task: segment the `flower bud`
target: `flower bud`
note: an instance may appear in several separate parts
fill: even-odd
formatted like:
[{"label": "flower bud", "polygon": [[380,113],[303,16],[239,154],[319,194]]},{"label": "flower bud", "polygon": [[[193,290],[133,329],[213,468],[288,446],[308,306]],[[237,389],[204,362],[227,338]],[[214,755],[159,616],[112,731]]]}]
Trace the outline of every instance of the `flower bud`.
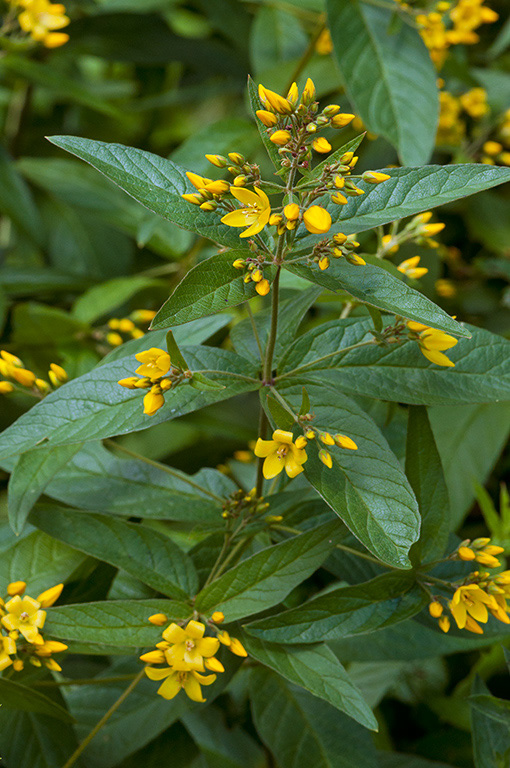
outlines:
[{"label": "flower bud", "polygon": [[1,381],[0,384],[0,394],[6,394],[10,393],[14,390],[14,386],[9,382],[5,381]]},{"label": "flower bud", "polygon": [[7,594],[12,597],[23,594],[26,588],[26,582],[22,581],[17,581],[7,584]]},{"label": "flower bud", "polygon": [[319,153],[327,153],[331,151],[332,147],[328,140],[323,137],[318,137],[312,142],[312,146],[315,151]]},{"label": "flower bud", "polygon": [[264,278],[259,282],[256,285],[256,291],[259,295],[264,296],[268,294],[270,290],[270,284],[268,280]]},{"label": "flower bud", "polygon": [[339,205],[343,205],[347,204],[348,201],[344,194],[340,192],[335,192],[331,197],[331,201],[336,204]]},{"label": "flower bud", "polygon": [[432,601],[429,605],[429,611],[430,615],[434,618],[439,618],[443,613],[443,609],[444,611],[442,604],[437,601]]},{"label": "flower bud", "polygon": [[332,468],[332,459],[331,454],[327,451],[323,449],[321,449],[318,454],[320,460],[326,467],[331,468]]},{"label": "flower bud", "polygon": [[289,143],[292,137],[289,131],[285,130],[278,130],[269,137],[271,141],[278,146],[284,146]]},{"label": "flower bud", "polygon": [[225,168],[228,164],[228,159],[221,155],[207,154],[205,156],[208,161],[215,166],[221,168]]},{"label": "flower bud", "polygon": [[294,203],[289,203],[291,204],[286,205],[283,211],[286,218],[291,221],[297,220],[299,217],[300,209],[298,204]]},{"label": "flower bud", "polygon": [[350,123],[354,119],[355,115],[347,113],[341,113],[335,115],[331,120],[331,126],[338,129],[344,127]]},{"label": "flower bud", "polygon": [[273,113],[266,110],[257,110],[256,113],[257,116],[266,127],[270,128],[275,126],[278,121],[278,117]]},{"label": "flower bud", "polygon": [[164,626],[169,621],[167,616],[163,613],[157,613],[148,617],[148,621],[152,624],[156,626]]},{"label": "flower bud", "polygon": [[340,106],[338,105],[332,105],[334,104],[326,106],[323,110],[323,114],[327,116],[328,117],[332,117],[337,114],[340,110]]},{"label": "flower bud", "polygon": [[304,212],[303,219],[306,228],[310,233],[317,234],[327,233],[331,227],[331,217],[328,211],[322,207],[317,205],[313,205]]},{"label": "flower bud", "polygon": [[214,611],[211,617],[211,620],[216,623],[220,623],[224,621],[225,616],[224,616],[223,612],[219,611]]},{"label": "flower bud", "polygon": [[371,171],[365,171],[362,176],[363,180],[371,184],[378,184],[392,177],[387,174],[379,172]]},{"label": "flower bud", "polygon": [[232,266],[237,269],[244,269],[245,265],[246,267],[246,262],[242,259],[237,259],[233,262]]},{"label": "flower bud", "polygon": [[301,100],[304,105],[308,105],[315,99],[316,91],[315,86],[311,78],[308,78],[305,85],[302,96]]},{"label": "flower bud", "polygon": [[330,265],[330,259],[326,256],[322,256],[319,260],[318,265],[320,270],[323,271],[327,269]]},{"label": "flower bud", "polygon": [[242,166],[245,162],[245,158],[241,153],[235,152],[230,152],[232,153],[228,153],[228,157],[231,162],[235,165]]}]

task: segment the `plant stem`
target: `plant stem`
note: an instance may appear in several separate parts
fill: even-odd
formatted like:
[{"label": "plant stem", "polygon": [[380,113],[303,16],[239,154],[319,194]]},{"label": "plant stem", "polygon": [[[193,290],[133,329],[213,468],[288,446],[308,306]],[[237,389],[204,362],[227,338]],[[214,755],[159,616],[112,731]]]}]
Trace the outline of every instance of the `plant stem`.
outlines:
[{"label": "plant stem", "polygon": [[132,674],[126,674],[109,677],[87,678],[81,678],[65,680],[49,680],[37,681],[32,684],[36,687],[56,687],[82,685],[105,685],[122,681],[133,680],[135,676]]},{"label": "plant stem", "polygon": [[298,78],[304,69],[314,52],[316,43],[324,29],[326,28],[326,23],[324,17],[322,17],[313,35],[312,36],[306,49],[293,72],[286,89],[287,92],[292,85]]},{"label": "plant stem", "polygon": [[272,378],[272,368],[273,358],[277,335],[279,298],[279,280],[282,266],[278,265],[272,288],[271,326],[266,349],[266,353],[264,362],[263,379],[264,384],[269,384]]},{"label": "plant stem", "polygon": [[63,768],[71,768],[92,740],[108,721],[115,712],[130,694],[141,680],[144,677],[145,667],[143,667],[130,684],[104,715],[90,732],[79,745],[75,751],[64,765]]},{"label": "plant stem", "polygon": [[246,304],[248,314],[252,328],[254,337],[256,341],[261,361],[264,359],[264,355],[260,338],[256,325],[255,320],[253,313],[251,308],[249,300]]},{"label": "plant stem", "polygon": [[376,344],[378,342],[374,339],[372,340],[358,343],[335,351],[303,365],[291,371],[289,371],[276,378],[279,380],[288,377],[314,366],[318,363],[340,354],[343,354],[355,349],[370,345]]},{"label": "plant stem", "polygon": [[108,438],[102,442],[107,445],[134,459],[136,459],[153,467],[163,471],[173,477],[175,477],[194,488],[218,501],[223,502],[223,498],[204,488],[176,470],[164,464],[151,459],[128,449],[113,440]]},{"label": "plant stem", "polygon": [[[383,562],[372,556],[345,545],[340,544],[336,544],[335,548],[339,549],[376,564],[383,567],[394,570],[399,570],[388,564]],[[283,525],[273,525],[272,528],[297,535],[303,534],[303,531]]]}]

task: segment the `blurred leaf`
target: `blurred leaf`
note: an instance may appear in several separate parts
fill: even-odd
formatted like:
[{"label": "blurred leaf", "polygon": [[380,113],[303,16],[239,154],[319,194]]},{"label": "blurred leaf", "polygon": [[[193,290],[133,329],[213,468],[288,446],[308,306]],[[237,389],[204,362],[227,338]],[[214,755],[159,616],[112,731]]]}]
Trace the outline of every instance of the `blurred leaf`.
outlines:
[{"label": "blurred leaf", "polygon": [[86,323],[92,323],[109,314],[115,309],[121,306],[139,292],[147,288],[155,287],[161,284],[157,281],[141,276],[122,277],[107,281],[93,287],[86,291],[78,298],[73,307],[72,314],[80,321]]},{"label": "blurred leaf", "polygon": [[[169,298],[152,321],[151,328],[158,329],[171,327],[222,311],[256,296],[256,284],[252,281],[247,284],[244,280],[245,272],[232,266],[234,261],[246,255],[241,251],[228,251],[223,253],[219,253],[198,264],[189,271],[177,286]],[[265,269],[264,276],[271,281],[274,275],[274,269]]]},{"label": "blurred leaf", "polygon": [[183,724],[199,748],[201,754],[206,758],[209,768],[263,768],[266,764],[262,749],[252,737],[238,726],[227,727],[219,710],[209,706],[203,711],[193,711],[185,715],[182,719]]},{"label": "blurred leaf", "polygon": [[0,711],[0,729],[2,733],[2,755],[6,765],[12,764],[18,768],[60,768],[73,752],[77,746],[77,740],[71,725],[42,714],[31,712],[10,711],[2,707]]},{"label": "blurred leaf", "polygon": [[250,43],[251,60],[256,74],[282,62],[300,57],[304,52],[307,46],[307,37],[297,18],[283,9],[263,5],[259,10],[252,25]]},{"label": "blurred leaf", "polygon": [[450,528],[450,514],[448,493],[441,462],[425,407],[413,406],[409,410],[405,471],[418,502],[421,520],[420,538],[413,547],[410,558],[417,563],[432,561],[443,556],[448,540]]},{"label": "blurred leaf", "polygon": [[382,268],[367,264],[363,266],[350,264],[343,259],[332,261],[327,271],[323,271],[316,264],[294,263],[285,267],[292,273],[335,292],[346,291],[356,298],[378,308],[447,332],[467,337],[467,332],[443,310],[422,294],[410,287],[403,281],[394,277]]},{"label": "blurred leaf", "polygon": [[334,588],[321,595],[317,596],[297,607],[271,617],[257,620],[246,626],[248,632],[264,640],[286,644],[315,642],[335,640],[341,637],[367,633],[406,620],[420,611],[428,603],[428,597],[408,574],[395,572],[383,574],[370,581],[359,585]]},{"label": "blurred leaf", "polygon": [[288,683],[273,671],[256,669],[251,672],[250,698],[254,723],[259,736],[281,766],[288,768],[352,768],[358,766],[365,768],[376,768],[377,764],[375,750],[365,730],[328,703]]},{"label": "blurred leaf", "polygon": [[21,534],[30,511],[53,477],[62,469],[77,452],[81,446],[79,445],[61,446],[54,448],[29,451],[20,456],[11,474],[8,486],[8,511],[10,524],[16,534]]},{"label": "blurred leaf", "polygon": [[431,60],[430,55],[417,30],[402,17],[399,24],[392,24],[397,11],[354,0],[327,0],[328,19],[335,52],[349,99],[370,130],[385,137],[395,146],[404,165],[420,165],[428,162],[434,146],[439,110],[436,70]]},{"label": "blurred leaf", "polygon": [[292,589],[311,575],[324,561],[336,542],[342,535],[341,527],[336,520],[305,533],[264,549],[225,572],[202,590],[197,596],[195,604],[196,609],[205,613],[213,610],[221,610],[230,622],[246,616],[262,611],[282,601]]},{"label": "blurred leaf", "polygon": [[73,317],[62,309],[35,302],[17,303],[13,311],[13,330],[12,341],[18,347],[39,347],[43,345],[55,346],[60,343],[76,343],[77,337],[87,330],[88,326],[83,322]]},{"label": "blurred leaf", "polygon": [[39,246],[43,246],[42,224],[39,213],[28,186],[16,169],[14,164],[4,149],[0,146],[0,210],[12,220],[16,227],[29,237],[34,244]]},{"label": "blurred leaf", "polygon": [[506,768],[510,759],[510,719],[509,702],[499,700],[491,696],[486,686],[477,676],[473,681],[472,694],[470,698],[472,734],[475,768]]},{"label": "blurred leaf", "polygon": [[198,585],[198,579],[192,562],[167,535],[140,524],[126,522],[102,515],[62,508],[54,505],[39,505],[32,513],[30,519],[32,524],[54,538],[86,554],[123,569],[165,596],[181,600],[196,592]]},{"label": "blurred leaf", "polygon": [[0,704],[4,706],[7,710],[11,710],[44,714],[52,718],[68,723],[73,722],[73,718],[66,709],[53,701],[37,690],[25,685],[6,678],[0,678]]},{"label": "blurred leaf", "polygon": [[253,123],[233,117],[229,117],[210,124],[195,132],[182,142],[179,146],[171,155],[171,161],[183,167],[188,168],[196,173],[209,177],[209,175],[216,177],[225,175],[225,169],[218,170],[206,159],[205,154],[221,154],[225,155],[233,151],[244,153],[253,151],[257,147],[256,133]]}]

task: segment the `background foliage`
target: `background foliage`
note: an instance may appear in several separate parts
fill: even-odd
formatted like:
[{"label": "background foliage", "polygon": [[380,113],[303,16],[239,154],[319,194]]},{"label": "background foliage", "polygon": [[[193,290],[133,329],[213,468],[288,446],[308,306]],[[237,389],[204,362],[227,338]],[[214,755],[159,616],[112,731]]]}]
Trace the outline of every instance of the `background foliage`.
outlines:
[{"label": "background foliage", "polygon": [[[93,370],[91,386],[96,392],[103,365],[131,373],[123,357],[134,352],[137,340],[119,348],[109,343],[107,322],[141,308],[157,310],[187,271],[216,252],[211,229],[200,238],[149,211],[92,168],[43,138],[67,134],[137,147],[169,158],[183,168],[212,175],[204,153],[244,152],[270,176],[271,166],[250,113],[245,87],[248,74],[278,92],[309,74],[318,86],[318,98],[359,114],[370,134],[360,150],[360,169],[484,160],[483,143],[501,138],[504,113],[510,106],[510,28],[504,0],[491,2],[500,20],[480,28],[478,44],[452,46],[439,74],[443,82],[439,96],[436,67],[417,31],[389,6],[353,0],[288,0],[281,2],[146,0],[85,0],[68,4],[70,41],[56,51],[5,44],[0,59],[0,110],[4,133],[0,158],[0,313],[2,345],[39,373],[56,361],[74,378]],[[196,392],[201,411],[183,406],[181,418],[117,438],[118,453],[96,442],[69,446],[64,422],[60,451],[47,466],[43,452],[23,454],[9,485],[12,529],[8,522],[7,489],[2,496],[0,583],[24,578],[32,595],[65,579],[64,604],[91,603],[89,627],[81,623],[66,604],[53,609],[47,630],[69,640],[65,679],[94,678],[95,684],[58,686],[37,670],[0,683],[0,752],[7,768],[59,768],[140,669],[136,648],[153,645],[158,634],[146,621],[147,615],[169,605],[178,616],[179,600],[205,579],[219,543],[210,515],[222,516],[218,498],[236,488],[232,477],[249,487],[253,466],[244,453],[257,431],[257,395],[237,382],[238,397],[222,403],[217,393]],[[333,607],[339,623],[317,627],[315,636],[302,636],[302,616],[295,619],[299,640],[328,640],[328,647],[288,645],[285,655],[278,651],[278,621],[267,622],[244,637],[251,661],[234,674],[232,662],[199,710],[183,697],[168,703],[156,696],[151,681],[143,681],[84,753],[81,765],[104,768],[163,765],[170,760],[195,768],[235,767],[328,768],[506,768],[509,761],[507,635],[505,626],[489,627],[483,636],[441,635],[424,612],[410,619],[423,597],[397,583],[383,583],[390,606],[361,613],[358,592]],[[447,225],[436,248],[407,243],[385,263],[391,276],[400,260],[419,254],[429,273],[414,286],[460,320],[508,339],[510,335],[509,188],[502,186],[451,203],[443,190],[428,189],[428,208],[444,202],[437,215]],[[502,452],[510,430],[510,405],[497,376],[483,381],[492,402],[471,402],[461,381],[444,385],[427,413],[446,479],[430,506],[450,506],[450,529],[437,532],[442,540],[490,535],[509,552],[510,522],[500,512],[500,484],[510,469],[508,455]],[[420,403],[420,369],[405,369],[399,380],[406,393],[394,393],[395,381],[380,379],[380,400],[367,400],[372,382],[363,380],[355,361],[341,371],[343,390],[352,393],[351,414],[367,408],[402,465],[406,464],[406,439],[418,439],[425,426],[398,401]],[[276,604],[292,609],[324,588],[323,600],[336,600],[330,584],[355,585],[383,575],[379,567],[347,553],[323,549],[320,536],[313,549],[306,545],[309,578],[301,584],[282,565],[281,594],[264,599],[264,585],[253,588],[253,614]],[[252,363],[256,353],[244,310],[228,306],[221,313],[174,331],[178,343],[201,344],[196,360],[230,366],[228,329],[237,350]],[[289,273],[283,292],[289,327],[300,325],[300,336],[339,316],[350,297],[306,288]],[[107,543],[139,534],[127,519],[144,520],[161,545],[160,556],[175,566],[172,574],[147,567],[146,542],[132,543],[128,553]],[[486,90],[488,109],[481,117],[455,110],[451,101],[480,86]],[[284,371],[306,361],[312,336],[290,348],[290,336],[277,351]],[[14,394],[0,403],[3,430],[32,406],[28,396]],[[242,620],[227,582],[203,597],[205,611],[226,601],[225,613]],[[285,521],[309,536],[300,490],[295,492]],[[375,250],[373,226],[390,222],[389,215],[357,227],[363,248]],[[120,434],[139,406],[116,409],[109,435]],[[129,600],[129,627],[116,630],[116,600]],[[174,476],[127,456],[128,450],[176,469]],[[311,371],[309,392],[340,373]],[[14,436],[23,450],[32,447],[35,435],[22,426]],[[272,540],[266,528],[243,556],[253,555]],[[6,486],[16,461],[5,451],[0,459]],[[191,492],[178,472],[199,472],[195,477],[202,490]],[[70,398],[69,409],[86,408],[89,391]],[[181,315],[166,320],[174,325],[192,319],[185,298]],[[29,476],[34,494],[46,493],[36,510],[26,491]],[[239,247],[237,232],[223,230],[224,244]],[[328,53],[321,32],[330,27],[335,49]],[[386,617],[399,612],[402,622],[384,629]],[[165,331],[153,331],[153,346],[164,346]],[[342,142],[356,137],[363,124],[342,133]],[[298,403],[302,390],[289,385],[288,395]],[[31,687],[31,697],[14,687],[17,680]],[[353,546],[354,538],[342,527],[343,544]],[[341,660],[355,688],[343,683]],[[312,518],[319,523],[325,508],[318,506]],[[341,713],[358,711],[358,723]],[[222,476],[206,469],[225,466]],[[355,428],[368,430],[360,415]],[[266,303],[256,298],[263,319]],[[190,509],[196,524],[185,524]]]}]

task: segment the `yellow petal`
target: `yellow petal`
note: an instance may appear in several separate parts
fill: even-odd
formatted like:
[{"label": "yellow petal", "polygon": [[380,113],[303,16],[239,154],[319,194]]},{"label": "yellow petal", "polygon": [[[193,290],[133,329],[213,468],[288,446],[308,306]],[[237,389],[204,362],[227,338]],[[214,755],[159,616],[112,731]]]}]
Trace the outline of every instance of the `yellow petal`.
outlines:
[{"label": "yellow petal", "polygon": [[202,695],[200,684],[197,679],[193,675],[189,675],[184,683],[183,687],[186,694],[192,701],[199,702],[203,702],[206,700]]},{"label": "yellow petal", "polygon": [[179,626],[175,623],[171,623],[163,632],[162,635],[165,640],[170,643],[180,643],[185,642],[186,638],[186,634],[184,630]]},{"label": "yellow petal", "polygon": [[263,440],[260,438],[258,438],[254,451],[255,455],[258,457],[264,458],[268,456],[272,453],[276,451],[278,447],[277,443],[273,440]]},{"label": "yellow petal", "polygon": [[160,668],[148,667],[145,669],[145,673],[148,678],[154,681],[158,681],[164,679],[170,675],[174,674],[174,670],[170,667]]},{"label": "yellow petal", "polygon": [[220,643],[216,638],[210,637],[206,637],[197,642],[197,650],[200,654],[202,656],[206,658],[212,657],[218,651]]},{"label": "yellow petal", "polygon": [[421,346],[420,345],[421,352],[427,359],[436,364],[445,367],[453,367],[456,365],[445,355],[439,351],[433,350],[429,350]]},{"label": "yellow petal", "polygon": [[179,680],[178,675],[174,673],[167,677],[158,689],[157,693],[167,700],[171,700],[178,694],[181,689],[181,684]]},{"label": "yellow petal", "polygon": [[284,460],[278,456],[279,455],[275,452],[266,457],[263,466],[263,472],[265,479],[271,479],[275,477],[283,470],[284,466]]},{"label": "yellow petal", "polygon": [[194,620],[190,620],[185,628],[185,632],[190,638],[199,640],[203,637],[205,630],[205,625],[202,623]]},{"label": "yellow petal", "polygon": [[292,432],[291,432],[278,429],[274,431],[272,436],[273,440],[279,443],[289,444],[289,445],[293,443],[293,436]]}]

